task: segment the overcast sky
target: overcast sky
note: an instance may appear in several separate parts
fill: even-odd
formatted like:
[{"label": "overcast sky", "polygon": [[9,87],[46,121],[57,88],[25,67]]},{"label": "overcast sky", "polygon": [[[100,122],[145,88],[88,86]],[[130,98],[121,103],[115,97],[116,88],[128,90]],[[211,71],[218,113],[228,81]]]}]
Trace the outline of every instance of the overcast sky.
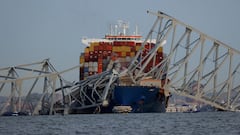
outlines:
[{"label": "overcast sky", "polygon": [[155,17],[146,13],[149,10],[157,12],[159,10],[168,14],[187,24],[191,25],[203,32],[227,44],[236,49],[240,50],[240,26],[240,0],[0,0],[0,68],[39,61],[49,58],[59,71],[72,67],[79,64],[79,56],[85,46],[81,42],[81,38],[85,36],[91,38],[102,38],[109,31],[109,24],[114,23],[119,19],[129,21],[133,29],[138,24],[140,33],[144,36],[148,33],[155,19]]}]

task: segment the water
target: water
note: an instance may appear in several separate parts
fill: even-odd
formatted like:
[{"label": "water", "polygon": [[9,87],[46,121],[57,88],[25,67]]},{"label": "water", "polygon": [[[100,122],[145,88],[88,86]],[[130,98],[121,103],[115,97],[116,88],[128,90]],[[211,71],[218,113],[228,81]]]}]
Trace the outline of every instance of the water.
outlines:
[{"label": "water", "polygon": [[174,135],[172,134],[181,135],[198,135],[212,134],[223,135],[227,134],[240,135],[240,113],[228,112],[203,112],[199,113],[165,113],[131,114],[111,114],[71,115],[37,116],[28,116],[0,117],[0,135],[57,135],[61,134],[66,135],[73,135],[77,134],[88,135],[122,135],[126,134],[131,135],[168,135],[166,134]]}]

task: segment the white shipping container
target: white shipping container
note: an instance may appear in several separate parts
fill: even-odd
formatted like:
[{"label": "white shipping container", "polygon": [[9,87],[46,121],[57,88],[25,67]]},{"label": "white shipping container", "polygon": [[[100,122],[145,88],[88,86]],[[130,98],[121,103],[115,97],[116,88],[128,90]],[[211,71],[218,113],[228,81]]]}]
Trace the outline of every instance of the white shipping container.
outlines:
[{"label": "white shipping container", "polygon": [[131,57],[129,56],[126,57],[126,62],[130,62],[131,61]]},{"label": "white shipping container", "polygon": [[125,58],[118,58],[119,62],[126,62]]},{"label": "white shipping container", "polygon": [[98,66],[98,62],[93,62],[93,67],[97,67]]},{"label": "white shipping container", "polygon": [[87,62],[85,62],[84,65],[84,67],[89,67],[89,63]]},{"label": "white shipping container", "polygon": [[94,67],[93,68],[94,72],[98,72],[98,67],[96,66]]},{"label": "white shipping container", "polygon": [[89,72],[93,72],[94,70],[94,68],[93,67],[89,67]]},{"label": "white shipping container", "polygon": [[92,67],[93,66],[93,62],[89,62],[89,67]]}]

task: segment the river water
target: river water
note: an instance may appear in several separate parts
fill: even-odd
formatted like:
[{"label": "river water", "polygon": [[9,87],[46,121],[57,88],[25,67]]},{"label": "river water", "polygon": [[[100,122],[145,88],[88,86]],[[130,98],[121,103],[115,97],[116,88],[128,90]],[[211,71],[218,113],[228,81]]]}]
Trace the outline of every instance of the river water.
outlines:
[{"label": "river water", "polygon": [[93,114],[69,115],[61,116],[63,115],[43,116],[22,116],[0,117],[0,135],[75,135],[79,134],[86,135],[125,135],[123,134],[132,135],[191,135],[209,135],[213,134],[220,135],[240,135],[240,113],[228,112],[201,112],[197,113],[156,113],[134,114]]}]

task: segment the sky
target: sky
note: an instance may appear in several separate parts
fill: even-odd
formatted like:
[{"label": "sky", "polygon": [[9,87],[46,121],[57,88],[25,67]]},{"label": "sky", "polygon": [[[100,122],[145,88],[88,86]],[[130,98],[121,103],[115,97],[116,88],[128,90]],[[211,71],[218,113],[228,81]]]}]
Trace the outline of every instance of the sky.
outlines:
[{"label": "sky", "polygon": [[216,39],[221,41],[236,49],[240,50],[239,42],[240,44],[240,25],[240,0],[151,0],[0,0],[0,68],[35,62],[48,58],[55,66],[57,70],[61,71],[79,64],[79,56],[85,47],[81,42],[82,37],[95,38],[103,38],[109,29],[109,25],[117,22],[117,20],[127,20],[130,24],[130,29],[138,25],[140,33],[144,37],[149,31],[152,25],[155,20],[155,16],[147,14],[147,10],[155,12],[160,11],[164,12],[174,17],[183,22],[192,26]]}]

